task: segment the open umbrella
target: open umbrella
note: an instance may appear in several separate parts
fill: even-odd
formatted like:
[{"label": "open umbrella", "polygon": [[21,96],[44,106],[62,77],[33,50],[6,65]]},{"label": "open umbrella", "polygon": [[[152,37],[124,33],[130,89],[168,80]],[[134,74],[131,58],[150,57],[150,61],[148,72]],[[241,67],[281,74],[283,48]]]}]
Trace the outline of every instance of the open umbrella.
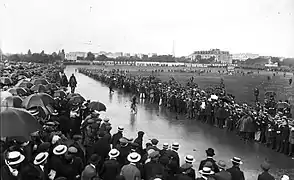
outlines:
[{"label": "open umbrella", "polygon": [[84,102],[86,100],[81,96],[75,96],[71,98],[70,97],[69,104],[80,104]]},{"label": "open umbrella", "polygon": [[8,77],[0,77],[0,83],[5,85],[9,85],[13,83],[11,79]]},{"label": "open umbrella", "polygon": [[66,97],[66,93],[62,90],[57,90],[56,92],[55,90],[54,97],[58,97],[62,98]]},{"label": "open umbrella", "polygon": [[23,100],[18,96],[8,96],[10,97],[6,97],[1,103],[1,106],[6,107],[10,107],[21,108],[22,106],[22,104]]},{"label": "open umbrella", "polygon": [[13,87],[15,88],[11,88],[7,91],[9,92],[13,95],[16,95],[23,96],[27,94],[27,92],[24,88],[18,87]]},{"label": "open umbrella", "polygon": [[54,99],[49,95],[45,93],[36,93],[38,94],[33,94],[27,97],[23,100],[23,104],[22,102],[23,107],[28,108],[26,109],[36,106],[40,106],[44,107],[49,104],[53,104],[54,103]]},{"label": "open umbrella", "polygon": [[33,84],[25,79],[20,80],[15,86],[17,87],[30,88],[34,85]]},{"label": "open umbrella", "polygon": [[13,137],[18,136],[29,137],[31,133],[35,132],[42,129],[42,127],[34,117],[27,111],[23,109],[13,108],[7,108],[7,109],[1,112],[0,113],[0,121],[1,137]]},{"label": "open umbrella", "polygon": [[88,106],[91,110],[102,111],[106,111],[106,106],[102,103],[97,101],[93,101],[91,102],[90,102]]},{"label": "open umbrella", "polygon": [[45,86],[47,90],[58,90],[58,86],[56,84],[52,83],[53,84],[48,84]]},{"label": "open umbrella", "polygon": [[6,91],[1,91],[0,94],[0,98],[2,102],[6,97],[13,96],[10,92]]},{"label": "open umbrella", "polygon": [[49,84],[49,83],[46,79],[42,78],[38,79],[33,79],[32,82],[35,86],[36,85],[40,84],[45,85]]},{"label": "open umbrella", "polygon": [[287,108],[291,107],[289,106],[291,105],[285,102],[280,102],[279,103],[278,102],[276,106],[277,108],[278,109],[282,109]]},{"label": "open umbrella", "polygon": [[79,96],[83,97],[78,93],[70,93],[72,94],[68,94],[67,98],[70,99],[73,97]]},{"label": "open umbrella", "polygon": [[46,87],[45,86],[41,84],[38,84],[33,86],[29,89],[32,91],[37,92],[45,92],[46,91]]}]

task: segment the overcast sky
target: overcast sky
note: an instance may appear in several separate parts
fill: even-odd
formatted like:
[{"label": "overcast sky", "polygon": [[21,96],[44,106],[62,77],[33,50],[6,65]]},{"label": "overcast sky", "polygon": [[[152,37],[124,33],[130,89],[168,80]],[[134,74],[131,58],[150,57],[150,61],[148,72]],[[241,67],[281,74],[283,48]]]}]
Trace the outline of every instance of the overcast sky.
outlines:
[{"label": "overcast sky", "polygon": [[73,51],[89,51],[96,52],[101,51],[147,53],[172,54],[174,40],[176,56],[189,55],[195,50],[204,50],[212,48],[217,48],[235,53],[251,52],[266,55],[294,57],[294,0],[0,0],[1,4],[0,11],[0,27],[2,50],[7,53],[22,52],[26,53],[30,48],[32,52],[53,52],[63,48],[66,52]]}]

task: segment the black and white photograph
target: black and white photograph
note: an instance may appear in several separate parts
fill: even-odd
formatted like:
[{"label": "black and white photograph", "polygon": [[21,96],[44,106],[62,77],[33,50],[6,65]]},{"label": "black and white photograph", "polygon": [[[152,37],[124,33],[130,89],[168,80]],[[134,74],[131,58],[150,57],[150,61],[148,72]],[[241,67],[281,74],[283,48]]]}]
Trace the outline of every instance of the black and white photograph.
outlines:
[{"label": "black and white photograph", "polygon": [[0,136],[0,180],[294,180],[294,0],[27,0],[0,0]]}]

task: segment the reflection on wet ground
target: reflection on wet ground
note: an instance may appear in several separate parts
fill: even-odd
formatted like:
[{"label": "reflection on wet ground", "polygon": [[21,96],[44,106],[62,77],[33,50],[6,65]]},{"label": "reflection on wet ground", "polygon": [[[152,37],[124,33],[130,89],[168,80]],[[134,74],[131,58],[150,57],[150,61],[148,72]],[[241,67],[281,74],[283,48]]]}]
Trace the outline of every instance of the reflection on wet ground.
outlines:
[{"label": "reflection on wet ground", "polygon": [[[108,87],[82,74],[75,73],[78,83],[77,92],[81,93],[86,99],[98,100],[104,103],[107,107],[107,112],[101,115],[111,118],[111,122],[113,127],[113,134],[119,124],[125,126],[125,135],[131,137],[136,137],[137,131],[142,130],[146,133],[145,142],[152,138],[158,138],[160,148],[164,142],[171,143],[175,141],[180,142],[180,156],[183,158],[186,154],[190,154],[194,156],[196,160],[194,169],[198,169],[199,161],[205,158],[205,150],[210,147],[215,149],[216,153],[215,159],[220,160],[225,160],[230,167],[231,164],[229,160],[234,156],[242,157],[244,163],[241,167],[245,172],[246,179],[257,179],[257,176],[260,172],[260,165],[266,157],[272,162],[272,172],[284,171],[292,174],[294,170],[294,160],[282,154],[277,153],[257,143],[246,143],[233,133],[222,130],[194,120],[188,120],[183,117],[170,112],[166,109],[153,105],[141,101],[138,107],[138,115],[133,115],[130,111],[130,96],[119,91],[109,94]],[[68,76],[74,72],[74,68],[70,66],[65,72]]]}]

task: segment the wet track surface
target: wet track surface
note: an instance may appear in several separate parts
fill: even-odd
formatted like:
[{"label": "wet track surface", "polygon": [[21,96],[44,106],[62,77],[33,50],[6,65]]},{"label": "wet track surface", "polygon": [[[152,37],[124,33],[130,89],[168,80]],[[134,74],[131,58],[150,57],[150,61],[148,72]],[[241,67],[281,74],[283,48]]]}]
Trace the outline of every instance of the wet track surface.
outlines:
[{"label": "wet track surface", "polygon": [[141,101],[138,107],[138,112],[136,116],[130,113],[130,95],[128,95],[116,90],[113,94],[109,94],[109,88],[97,81],[74,71],[79,66],[68,66],[65,71],[68,78],[73,72],[78,82],[76,91],[82,95],[87,99],[94,100],[98,100],[104,103],[107,107],[107,112],[102,115],[110,118],[113,129],[111,133],[115,133],[117,126],[122,125],[125,127],[125,136],[136,138],[138,130],[143,130],[146,134],[144,138],[144,144],[149,140],[147,139],[156,138],[159,140],[159,148],[166,142],[170,143],[175,142],[180,142],[180,148],[179,152],[182,159],[186,154],[190,154],[194,156],[196,160],[194,164],[195,169],[197,169],[201,160],[205,158],[205,150],[210,147],[215,149],[216,154],[215,159],[226,161],[228,166],[231,166],[230,159],[234,156],[242,157],[244,164],[240,167],[245,173],[245,179],[257,179],[257,175],[261,172],[260,165],[266,157],[272,162],[272,168],[271,172],[276,175],[284,172],[294,174],[294,160],[284,155],[267,148],[257,143],[246,143],[233,133],[210,126],[194,120],[188,120],[183,117],[177,115],[164,108],[146,103]]}]

